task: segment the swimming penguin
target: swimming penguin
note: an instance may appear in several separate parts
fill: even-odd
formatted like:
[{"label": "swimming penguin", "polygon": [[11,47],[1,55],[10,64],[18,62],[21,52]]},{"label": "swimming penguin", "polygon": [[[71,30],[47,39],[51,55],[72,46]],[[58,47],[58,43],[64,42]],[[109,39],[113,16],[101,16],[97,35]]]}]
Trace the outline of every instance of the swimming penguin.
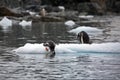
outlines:
[{"label": "swimming penguin", "polygon": [[46,54],[46,58],[54,58],[55,56],[55,42],[54,42],[50,40],[50,41],[45,42],[43,45],[44,46],[49,47],[50,51],[51,52]]},{"label": "swimming penguin", "polygon": [[85,44],[91,44],[89,36],[85,31],[82,31],[78,33],[77,38],[80,42],[80,43]]}]

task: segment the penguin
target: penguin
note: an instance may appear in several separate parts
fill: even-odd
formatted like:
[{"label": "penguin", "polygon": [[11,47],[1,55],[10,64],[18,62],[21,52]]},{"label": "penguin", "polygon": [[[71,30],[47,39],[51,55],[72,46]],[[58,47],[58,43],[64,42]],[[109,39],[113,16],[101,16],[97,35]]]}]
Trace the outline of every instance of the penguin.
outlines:
[{"label": "penguin", "polygon": [[77,38],[80,42],[82,44],[91,44],[89,36],[85,31],[82,31],[78,33]]},{"label": "penguin", "polygon": [[55,57],[55,53],[56,55],[55,50],[55,42],[50,40],[48,42],[47,40],[44,44],[43,42],[43,46],[48,47],[49,47],[50,51],[50,53],[47,53],[45,57],[47,58],[51,58],[50,59]]}]

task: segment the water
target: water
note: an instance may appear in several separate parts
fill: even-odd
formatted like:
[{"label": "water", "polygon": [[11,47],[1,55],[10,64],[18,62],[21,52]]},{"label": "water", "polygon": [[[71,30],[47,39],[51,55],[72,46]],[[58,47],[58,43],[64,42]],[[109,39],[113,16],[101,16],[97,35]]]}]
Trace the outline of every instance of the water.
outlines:
[{"label": "water", "polygon": [[73,39],[70,37],[74,37],[75,36],[71,36],[67,31],[66,26],[62,23],[61,22],[55,23],[45,23],[39,22],[41,23],[33,23],[32,27],[22,27],[18,25],[14,25],[12,28],[12,31],[8,31],[8,32],[3,35],[5,36],[1,36],[4,40],[2,41],[6,44],[4,45],[16,46],[17,44],[17,46],[27,43],[31,42],[29,43],[38,43],[45,42],[47,40],[52,40],[56,42],[56,43],[59,42],[68,42],[69,39]]},{"label": "water", "polygon": [[[75,34],[72,34],[68,33],[69,28],[66,27],[63,22],[59,22],[55,23],[54,22],[50,23],[40,22],[37,22],[33,23],[32,27],[22,27],[18,25],[14,25],[8,30],[4,32],[0,29],[0,45],[1,43],[0,50],[0,80],[49,80],[120,80],[120,54],[118,53],[92,53],[69,53],[57,54],[55,58],[53,59],[46,59],[44,58],[44,54],[19,54],[11,53],[11,50],[15,49],[27,43],[42,43],[46,41],[47,40],[52,40],[56,42],[56,44],[61,43],[79,43],[77,42]],[[119,42],[120,40],[119,38],[120,36],[117,32],[118,32],[120,28],[114,24],[113,26],[114,21],[111,24],[107,25],[112,31],[108,31],[98,36],[92,37],[93,42],[97,43],[106,42]],[[118,17],[112,17],[114,18],[111,20],[118,20],[114,22],[120,21]],[[118,37],[114,37],[114,35],[116,36]]]},{"label": "water", "polygon": [[56,58],[49,60],[50,59],[45,59],[38,57],[41,55],[24,55],[24,57],[18,58],[14,61],[15,60],[9,61],[11,60],[7,61],[5,59],[0,62],[0,74],[1,80],[17,80],[15,79],[22,80],[40,80],[38,79],[45,80],[94,80],[92,79],[99,80],[118,80],[120,79],[119,75],[120,77],[119,69],[120,71],[120,60],[119,58],[120,56],[112,55],[82,55],[78,57],[69,56],[63,57],[65,56],[58,57],[54,57]]}]

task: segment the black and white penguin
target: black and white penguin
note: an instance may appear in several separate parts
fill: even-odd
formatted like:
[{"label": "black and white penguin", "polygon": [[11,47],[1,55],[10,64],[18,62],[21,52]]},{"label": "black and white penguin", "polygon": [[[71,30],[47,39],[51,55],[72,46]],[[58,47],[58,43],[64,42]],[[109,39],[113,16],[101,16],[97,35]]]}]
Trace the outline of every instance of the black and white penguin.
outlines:
[{"label": "black and white penguin", "polygon": [[50,40],[50,41],[45,42],[43,45],[44,46],[49,47],[50,51],[51,52],[46,54],[46,58],[54,58],[55,56],[55,42],[54,42]]},{"label": "black and white penguin", "polygon": [[85,44],[91,44],[89,36],[85,31],[82,31],[78,33],[77,38],[80,42],[80,43]]}]

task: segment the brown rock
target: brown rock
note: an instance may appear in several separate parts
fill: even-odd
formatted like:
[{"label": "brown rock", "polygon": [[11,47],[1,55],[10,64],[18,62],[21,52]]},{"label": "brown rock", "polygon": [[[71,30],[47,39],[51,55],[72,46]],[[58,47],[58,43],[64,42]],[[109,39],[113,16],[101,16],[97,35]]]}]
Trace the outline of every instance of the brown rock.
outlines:
[{"label": "brown rock", "polygon": [[5,7],[1,6],[3,7],[0,7],[0,16],[10,16],[21,17],[23,15],[21,14],[16,13],[9,9],[10,8]]},{"label": "brown rock", "polygon": [[59,17],[46,16],[45,17],[41,17],[41,21],[46,22],[59,22],[64,21],[64,19]]}]

